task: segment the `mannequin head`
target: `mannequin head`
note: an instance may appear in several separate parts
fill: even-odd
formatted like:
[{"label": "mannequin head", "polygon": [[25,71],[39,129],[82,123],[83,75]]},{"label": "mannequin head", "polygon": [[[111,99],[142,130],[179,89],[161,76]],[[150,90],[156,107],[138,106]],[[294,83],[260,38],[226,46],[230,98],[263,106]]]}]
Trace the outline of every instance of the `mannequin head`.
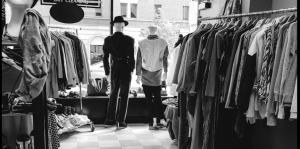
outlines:
[{"label": "mannequin head", "polygon": [[114,23],[114,25],[116,32],[123,32],[124,31],[125,23],[121,22],[118,22]]},{"label": "mannequin head", "polygon": [[12,36],[17,37],[19,34],[21,24],[23,20],[24,14],[26,9],[32,7],[33,3],[37,1],[34,0],[6,0],[6,2],[10,8],[11,10],[11,17],[10,21],[7,25],[7,32]]},{"label": "mannequin head", "polygon": [[148,27],[149,31],[149,35],[156,35],[157,34],[157,30],[158,30],[157,26],[153,25],[152,25]]},{"label": "mannequin head", "polygon": [[6,1],[11,8],[11,9],[16,8],[24,9],[24,8],[26,9],[31,7],[34,1],[35,0],[6,0]]}]

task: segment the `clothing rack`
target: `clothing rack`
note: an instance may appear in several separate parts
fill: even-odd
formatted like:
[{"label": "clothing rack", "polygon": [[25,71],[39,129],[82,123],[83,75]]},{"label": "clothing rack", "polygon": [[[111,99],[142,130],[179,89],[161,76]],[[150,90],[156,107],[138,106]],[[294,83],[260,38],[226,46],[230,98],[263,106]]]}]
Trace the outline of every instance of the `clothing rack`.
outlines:
[{"label": "clothing rack", "polygon": [[48,25],[48,28],[52,28],[63,29],[75,29],[76,34],[78,37],[78,30],[82,30],[81,29],[80,27],[74,27],[62,26],[52,25]]},{"label": "clothing rack", "polygon": [[[48,25],[48,28],[52,28],[63,29],[75,29],[76,35],[77,37],[78,35],[78,30],[82,30],[81,29],[80,27],[74,27],[62,26]],[[83,110],[82,97],[82,84],[80,81],[79,86],[79,91],[80,107],[80,114],[83,114]],[[94,123],[91,121],[88,123],[86,124],[90,124],[91,129],[92,133],[95,129]],[[73,128],[76,129],[80,127],[82,126],[77,126],[79,127]],[[59,132],[59,134],[63,133],[65,132]],[[70,129],[69,131],[71,131]]]},{"label": "clothing rack", "polygon": [[198,18],[199,21],[206,20],[214,20],[218,19],[233,18],[245,17],[252,16],[265,15],[272,14],[285,13],[292,12],[296,12],[297,10],[297,8],[288,8],[286,9],[282,9],[267,11],[256,12],[250,13],[235,14],[231,15],[220,16],[214,17],[210,17]]},{"label": "clothing rack", "polygon": [[[80,27],[74,27],[62,26],[48,25],[49,28],[53,28],[64,29],[75,29],[76,35],[77,37],[78,35],[78,30],[82,30],[81,29]],[[81,115],[83,110],[82,103],[82,83],[79,83],[79,93],[80,105],[80,109],[81,109],[80,111]]]}]

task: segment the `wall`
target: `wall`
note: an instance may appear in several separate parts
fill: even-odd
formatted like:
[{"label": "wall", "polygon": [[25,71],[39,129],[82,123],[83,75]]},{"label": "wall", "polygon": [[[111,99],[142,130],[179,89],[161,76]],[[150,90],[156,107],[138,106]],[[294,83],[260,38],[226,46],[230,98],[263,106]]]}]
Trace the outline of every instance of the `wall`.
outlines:
[{"label": "wall", "polygon": [[[223,0],[210,0],[211,4],[211,8],[203,10],[201,10],[199,15],[203,17],[213,17],[218,15],[220,7],[222,3],[220,2]],[[214,23],[217,21],[215,20],[209,20],[210,23]]]},{"label": "wall", "polygon": [[260,0],[250,0],[250,5],[249,12],[253,12],[264,11],[271,10],[272,6],[272,0],[263,0],[263,2]]},{"label": "wall", "polygon": [[272,0],[272,9],[280,9],[284,8],[297,7],[297,0]]},{"label": "wall", "polygon": [[[275,9],[281,9],[286,8],[297,7],[297,0],[272,0],[272,7],[270,8]],[[274,17],[277,16],[282,16],[282,14],[277,14],[279,15],[273,15]],[[287,13],[290,14],[292,13]]]}]

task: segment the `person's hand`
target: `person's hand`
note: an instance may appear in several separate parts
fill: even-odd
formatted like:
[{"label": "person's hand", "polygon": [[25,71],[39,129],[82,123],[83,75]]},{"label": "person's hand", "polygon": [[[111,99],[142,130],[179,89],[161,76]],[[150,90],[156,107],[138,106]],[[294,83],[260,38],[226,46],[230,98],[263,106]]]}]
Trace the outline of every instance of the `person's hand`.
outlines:
[{"label": "person's hand", "polygon": [[139,75],[138,75],[136,80],[137,84],[140,84],[141,80],[141,76]]},{"label": "person's hand", "polygon": [[13,102],[14,105],[17,104],[18,101],[23,101],[27,103],[28,101],[29,103],[32,102],[32,99],[28,99],[23,96],[21,96],[16,98],[15,98]]},{"label": "person's hand", "polygon": [[167,73],[165,71],[162,77],[162,81],[166,81],[167,77]]}]

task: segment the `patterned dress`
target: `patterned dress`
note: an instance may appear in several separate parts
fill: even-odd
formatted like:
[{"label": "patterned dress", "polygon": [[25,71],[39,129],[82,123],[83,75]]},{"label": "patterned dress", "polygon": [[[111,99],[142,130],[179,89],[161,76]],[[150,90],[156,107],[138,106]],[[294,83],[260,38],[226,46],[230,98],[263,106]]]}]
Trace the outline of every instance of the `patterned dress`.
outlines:
[{"label": "patterned dress", "polygon": [[60,143],[58,134],[57,125],[55,114],[54,112],[50,111],[48,111],[48,145],[49,149],[58,149],[60,147]]}]

